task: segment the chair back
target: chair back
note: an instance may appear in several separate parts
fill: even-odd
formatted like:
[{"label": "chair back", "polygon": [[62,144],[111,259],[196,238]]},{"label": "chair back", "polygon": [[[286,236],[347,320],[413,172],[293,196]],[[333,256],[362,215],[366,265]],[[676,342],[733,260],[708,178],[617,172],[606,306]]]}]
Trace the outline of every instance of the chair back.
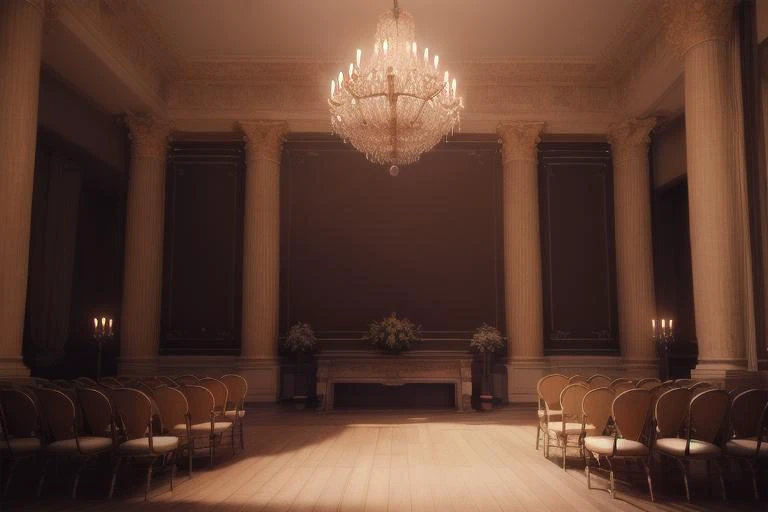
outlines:
[{"label": "chair back", "polygon": [[570,377],[568,381],[569,384],[582,382],[583,383],[588,383],[588,381],[586,377],[582,375],[577,374]]},{"label": "chair back", "polygon": [[118,388],[123,386],[123,384],[115,378],[111,377],[107,376],[109,377],[104,377],[100,379],[99,383],[103,386],[114,389],[114,388]]},{"label": "chair back", "polygon": [[103,436],[114,433],[114,415],[110,400],[105,393],[97,389],[89,388],[82,388],[77,391],[78,400],[83,416],[85,424],[92,435]]},{"label": "chair back", "polygon": [[586,384],[582,383],[574,383],[566,386],[561,393],[560,398],[560,404],[562,411],[562,417],[564,422],[569,419],[581,422],[583,417],[583,411],[582,406],[584,397],[589,390]]},{"label": "chair back", "polygon": [[77,432],[75,427],[77,419],[76,410],[74,402],[68,395],[58,389],[40,388],[36,392],[37,397],[41,410],[41,415],[50,434],[55,441],[69,439],[76,437]]},{"label": "chair back", "polygon": [[662,392],[657,401],[654,410],[654,417],[658,434],[661,437],[675,437],[681,429],[688,413],[691,393],[687,388],[675,388]]},{"label": "chair back", "polygon": [[734,397],[732,403],[730,412],[731,422],[735,438],[744,439],[760,435],[760,427],[761,415],[768,402],[768,391],[756,389],[750,389],[739,394]]},{"label": "chair back", "polygon": [[688,430],[690,438],[710,443],[714,442],[718,435],[722,430],[727,417],[730,404],[729,396],[725,390],[707,390],[695,396],[690,402],[689,425]]},{"label": "chair back", "polygon": [[697,383],[698,382],[694,379],[676,379],[674,382],[675,385],[681,387],[688,387],[688,388]]},{"label": "chair back", "polygon": [[190,419],[193,424],[211,421],[215,406],[215,399],[211,392],[205,387],[197,385],[185,385],[180,388],[181,392],[185,395],[188,403]]},{"label": "chair back", "polygon": [[654,385],[660,384],[660,379],[656,378],[640,378],[636,383],[636,387],[641,388],[648,389]]},{"label": "chair back", "polygon": [[174,378],[175,382],[180,385],[195,385],[199,384],[199,378],[190,374],[182,375]]},{"label": "chair back", "polygon": [[622,438],[635,441],[639,441],[646,427],[652,400],[652,393],[648,390],[644,389],[634,388],[623,392],[616,397],[612,405],[612,414],[616,427]]},{"label": "chair back", "polygon": [[214,397],[215,406],[214,407],[216,411],[223,412],[226,408],[228,397],[228,388],[224,383],[217,379],[209,377],[201,378],[199,384],[209,390]]},{"label": "chair back", "polygon": [[16,389],[2,389],[0,392],[0,408],[2,411],[4,419],[3,428],[4,433],[14,437],[34,437],[39,427],[39,412],[34,400],[31,396],[23,391]]},{"label": "chair back", "polygon": [[141,391],[131,388],[120,388],[112,391],[112,397],[115,404],[120,422],[121,431],[127,440],[142,438],[151,435],[152,413],[152,406],[150,398]]},{"label": "chair back", "polygon": [[154,390],[147,382],[143,381],[136,381],[130,385],[126,386],[140,391],[146,395],[151,398],[154,394]]},{"label": "chair back", "polygon": [[83,387],[93,387],[98,388],[99,384],[94,380],[88,377],[80,377],[72,381],[79,385]]},{"label": "chair back", "polygon": [[603,387],[590,390],[584,395],[582,403],[583,421],[593,427],[587,433],[587,435],[602,435],[606,428],[611,415],[611,405],[614,399],[614,394],[608,387]]},{"label": "chair back", "polygon": [[175,386],[177,384],[176,383],[171,377],[167,376],[159,376],[158,379],[164,384],[171,386]]},{"label": "chair back", "polygon": [[615,396],[617,396],[627,390],[635,389],[635,385],[630,381],[621,381],[612,383],[611,388]]},{"label": "chair back", "polygon": [[716,389],[716,386],[708,382],[700,381],[688,386],[688,389],[696,393],[709,389]]},{"label": "chair back", "polygon": [[161,420],[161,424],[165,429],[179,425],[187,425],[189,418],[189,406],[185,396],[178,388],[164,387],[156,388],[154,398],[159,410]]},{"label": "chair back", "polygon": [[224,383],[228,391],[228,398],[227,409],[232,410],[236,408],[243,409],[248,387],[247,380],[240,375],[234,374],[225,374],[219,380]]},{"label": "chair back", "polygon": [[561,374],[551,374],[540,379],[537,384],[537,391],[539,396],[549,410],[555,410],[559,409],[560,403],[560,395],[562,391],[568,384],[568,378]]},{"label": "chair back", "polygon": [[601,387],[608,387],[612,381],[611,377],[601,374],[594,374],[587,379],[589,384],[592,389],[595,389]]}]

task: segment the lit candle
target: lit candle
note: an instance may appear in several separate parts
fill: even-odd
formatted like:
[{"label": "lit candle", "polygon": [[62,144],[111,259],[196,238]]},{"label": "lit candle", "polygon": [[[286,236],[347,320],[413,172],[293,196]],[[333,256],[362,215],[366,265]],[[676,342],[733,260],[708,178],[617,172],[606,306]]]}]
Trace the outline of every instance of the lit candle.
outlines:
[{"label": "lit candle", "polygon": [[350,79],[351,79],[353,74],[354,68],[354,67],[353,63],[350,63],[349,66],[349,70],[348,74]]},{"label": "lit candle", "polygon": [[653,335],[655,338],[656,334],[656,320],[654,319],[652,319],[652,329]]},{"label": "lit candle", "polygon": [[361,61],[361,57],[362,51],[359,47],[356,51],[356,63],[358,68],[360,67]]},{"label": "lit candle", "polygon": [[113,333],[113,320],[114,319],[110,318],[108,324],[108,334],[111,336]]},{"label": "lit candle", "polygon": [[97,334],[98,332],[98,319],[96,318],[94,318],[94,334]]},{"label": "lit candle", "polygon": [[388,51],[389,44],[387,39],[385,39],[383,43],[383,53],[386,55]]},{"label": "lit candle", "polygon": [[449,95],[450,91],[450,81],[449,72],[445,70],[444,74],[444,78],[445,96]]},{"label": "lit candle", "polygon": [[412,44],[412,54],[414,58],[416,57],[417,53],[417,43],[414,41]]},{"label": "lit candle", "polygon": [[455,77],[452,80],[452,94],[455,99],[457,88],[457,81]]},{"label": "lit candle", "polygon": [[332,99],[335,94],[336,82],[333,80],[331,80],[330,86],[331,94]]},{"label": "lit candle", "polygon": [[435,54],[433,62],[434,63],[434,67],[437,71],[438,68],[439,62],[439,56]]},{"label": "lit candle", "polygon": [[673,327],[673,319],[670,319],[669,324],[669,329],[670,335],[672,335]]},{"label": "lit candle", "polygon": [[429,60],[429,49],[427,48],[425,48],[424,53],[424,63],[427,64],[428,64]]},{"label": "lit candle", "polygon": [[344,79],[343,72],[340,71],[338,75],[338,84],[340,90],[343,86],[343,81]]}]

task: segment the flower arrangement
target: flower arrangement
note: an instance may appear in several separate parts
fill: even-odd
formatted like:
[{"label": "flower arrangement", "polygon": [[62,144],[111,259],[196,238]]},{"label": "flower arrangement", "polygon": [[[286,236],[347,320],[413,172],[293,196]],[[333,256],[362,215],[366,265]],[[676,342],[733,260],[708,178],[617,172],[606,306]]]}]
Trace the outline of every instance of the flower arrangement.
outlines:
[{"label": "flower arrangement", "polygon": [[305,353],[312,352],[316,350],[318,343],[314,332],[311,326],[306,323],[299,322],[292,326],[289,330],[288,334],[283,343],[284,347],[290,351],[296,353],[304,352]]},{"label": "flower arrangement", "polygon": [[474,333],[469,347],[476,352],[483,353],[494,353],[504,348],[504,338],[499,330],[496,328],[483,323]]},{"label": "flower arrangement", "polygon": [[371,322],[367,338],[375,346],[391,353],[399,353],[410,348],[412,344],[417,343],[421,341],[421,328],[406,318],[399,318],[396,313],[392,314],[378,322]]}]

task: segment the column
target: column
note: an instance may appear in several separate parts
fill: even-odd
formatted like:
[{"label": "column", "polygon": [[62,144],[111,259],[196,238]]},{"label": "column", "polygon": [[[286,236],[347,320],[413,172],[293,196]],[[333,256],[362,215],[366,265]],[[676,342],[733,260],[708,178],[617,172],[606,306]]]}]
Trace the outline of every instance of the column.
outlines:
[{"label": "column", "polygon": [[510,401],[529,402],[536,399],[536,384],[544,371],[543,344],[543,300],[542,291],[538,188],[537,145],[540,140],[539,136],[544,126],[544,122],[509,122],[500,124],[497,131],[500,137],[503,169],[503,237],[504,243],[505,311],[508,361],[508,397]]},{"label": "column", "polygon": [[280,165],[282,146],[287,130],[287,123],[280,121],[240,121],[240,126],[245,135],[247,161],[245,199],[243,253],[242,332],[240,370],[249,383],[249,400],[264,401],[275,401],[278,391],[279,363],[277,356],[279,306],[279,241],[280,219]]},{"label": "column", "polygon": [[167,146],[170,130],[169,123],[150,116],[127,115],[125,119],[131,142],[131,157],[127,195],[123,302],[120,323],[117,327],[120,334],[121,352],[119,367],[122,374],[148,374],[156,372],[160,331],[162,284],[163,244],[165,218],[164,214]]},{"label": "column", "polygon": [[632,119],[610,127],[609,140],[612,146],[614,186],[614,206],[619,329],[622,355],[627,372],[631,377],[655,376],[657,359],[655,347],[651,341],[651,319],[656,317],[651,226],[651,205],[648,151],[650,139],[649,134],[656,122],[655,118],[645,119]]},{"label": "column", "polygon": [[731,134],[733,110],[730,98],[732,85],[729,40],[731,36],[734,0],[710,0],[705,2],[688,0],[664,0],[663,12],[669,39],[684,59],[686,132],[688,173],[689,208],[694,297],[699,359],[696,371],[700,377],[715,377],[728,371],[745,368],[745,327],[742,314],[744,291],[739,267],[742,263],[740,247],[741,242],[740,207]]},{"label": "column", "polygon": [[8,378],[29,376],[29,371],[21,360],[27,288],[29,247],[37,125],[39,81],[43,22],[42,0],[5,0],[0,3],[0,99],[0,376]]}]

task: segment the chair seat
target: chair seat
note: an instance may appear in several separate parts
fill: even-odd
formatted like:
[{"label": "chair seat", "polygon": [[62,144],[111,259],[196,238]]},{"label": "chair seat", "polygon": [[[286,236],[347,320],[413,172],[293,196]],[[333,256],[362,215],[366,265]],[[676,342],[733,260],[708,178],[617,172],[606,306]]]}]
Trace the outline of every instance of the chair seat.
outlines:
[{"label": "chair seat", "polygon": [[229,410],[225,411],[225,416],[228,418],[234,418],[237,414],[237,417],[242,418],[245,416],[245,410],[240,409],[242,410]]},{"label": "chair seat", "polygon": [[560,422],[550,423],[549,426],[549,430],[553,431],[559,434],[575,435],[582,433],[582,424],[574,422],[573,423],[569,422],[565,422],[565,429],[563,429],[563,424],[561,420]]},{"label": "chair seat", "polygon": [[[690,449],[688,457],[697,458],[718,458],[721,454],[721,449],[717,446],[711,443],[692,439],[690,445]],[[672,456],[681,457],[685,456],[686,439],[678,438],[664,438],[656,440],[656,447],[658,451]]]},{"label": "chair seat", "polygon": [[118,451],[122,454],[130,455],[145,454],[160,454],[169,452],[177,448],[179,443],[178,437],[174,436],[153,436],[152,441],[153,443],[152,450],[149,449],[149,439],[145,437],[127,441],[119,445]]},{"label": "chair seat", "polygon": [[768,442],[764,441],[761,443],[759,453],[757,451],[757,441],[754,437],[750,439],[735,439],[731,440],[726,443],[726,453],[729,455],[739,457],[752,457],[756,456],[762,458],[768,457]]},{"label": "chair seat", "polygon": [[[613,454],[614,436],[587,436],[584,441],[586,449],[595,454],[602,455],[609,455]],[[648,447],[641,442],[625,439],[617,439],[615,456],[647,456],[649,452]]]},{"label": "chair seat", "polygon": [[[10,446],[11,450],[14,455],[27,455],[41,451],[41,444],[39,438],[29,437],[23,437],[19,438],[10,438]],[[0,452],[8,452],[8,444],[4,441],[0,441]]]},{"label": "chair seat", "polygon": [[85,436],[79,436],[79,452],[77,442],[75,438],[57,441],[50,443],[47,447],[47,451],[58,454],[76,454],[81,453],[89,455],[108,450],[112,447],[112,439],[107,437]]}]

